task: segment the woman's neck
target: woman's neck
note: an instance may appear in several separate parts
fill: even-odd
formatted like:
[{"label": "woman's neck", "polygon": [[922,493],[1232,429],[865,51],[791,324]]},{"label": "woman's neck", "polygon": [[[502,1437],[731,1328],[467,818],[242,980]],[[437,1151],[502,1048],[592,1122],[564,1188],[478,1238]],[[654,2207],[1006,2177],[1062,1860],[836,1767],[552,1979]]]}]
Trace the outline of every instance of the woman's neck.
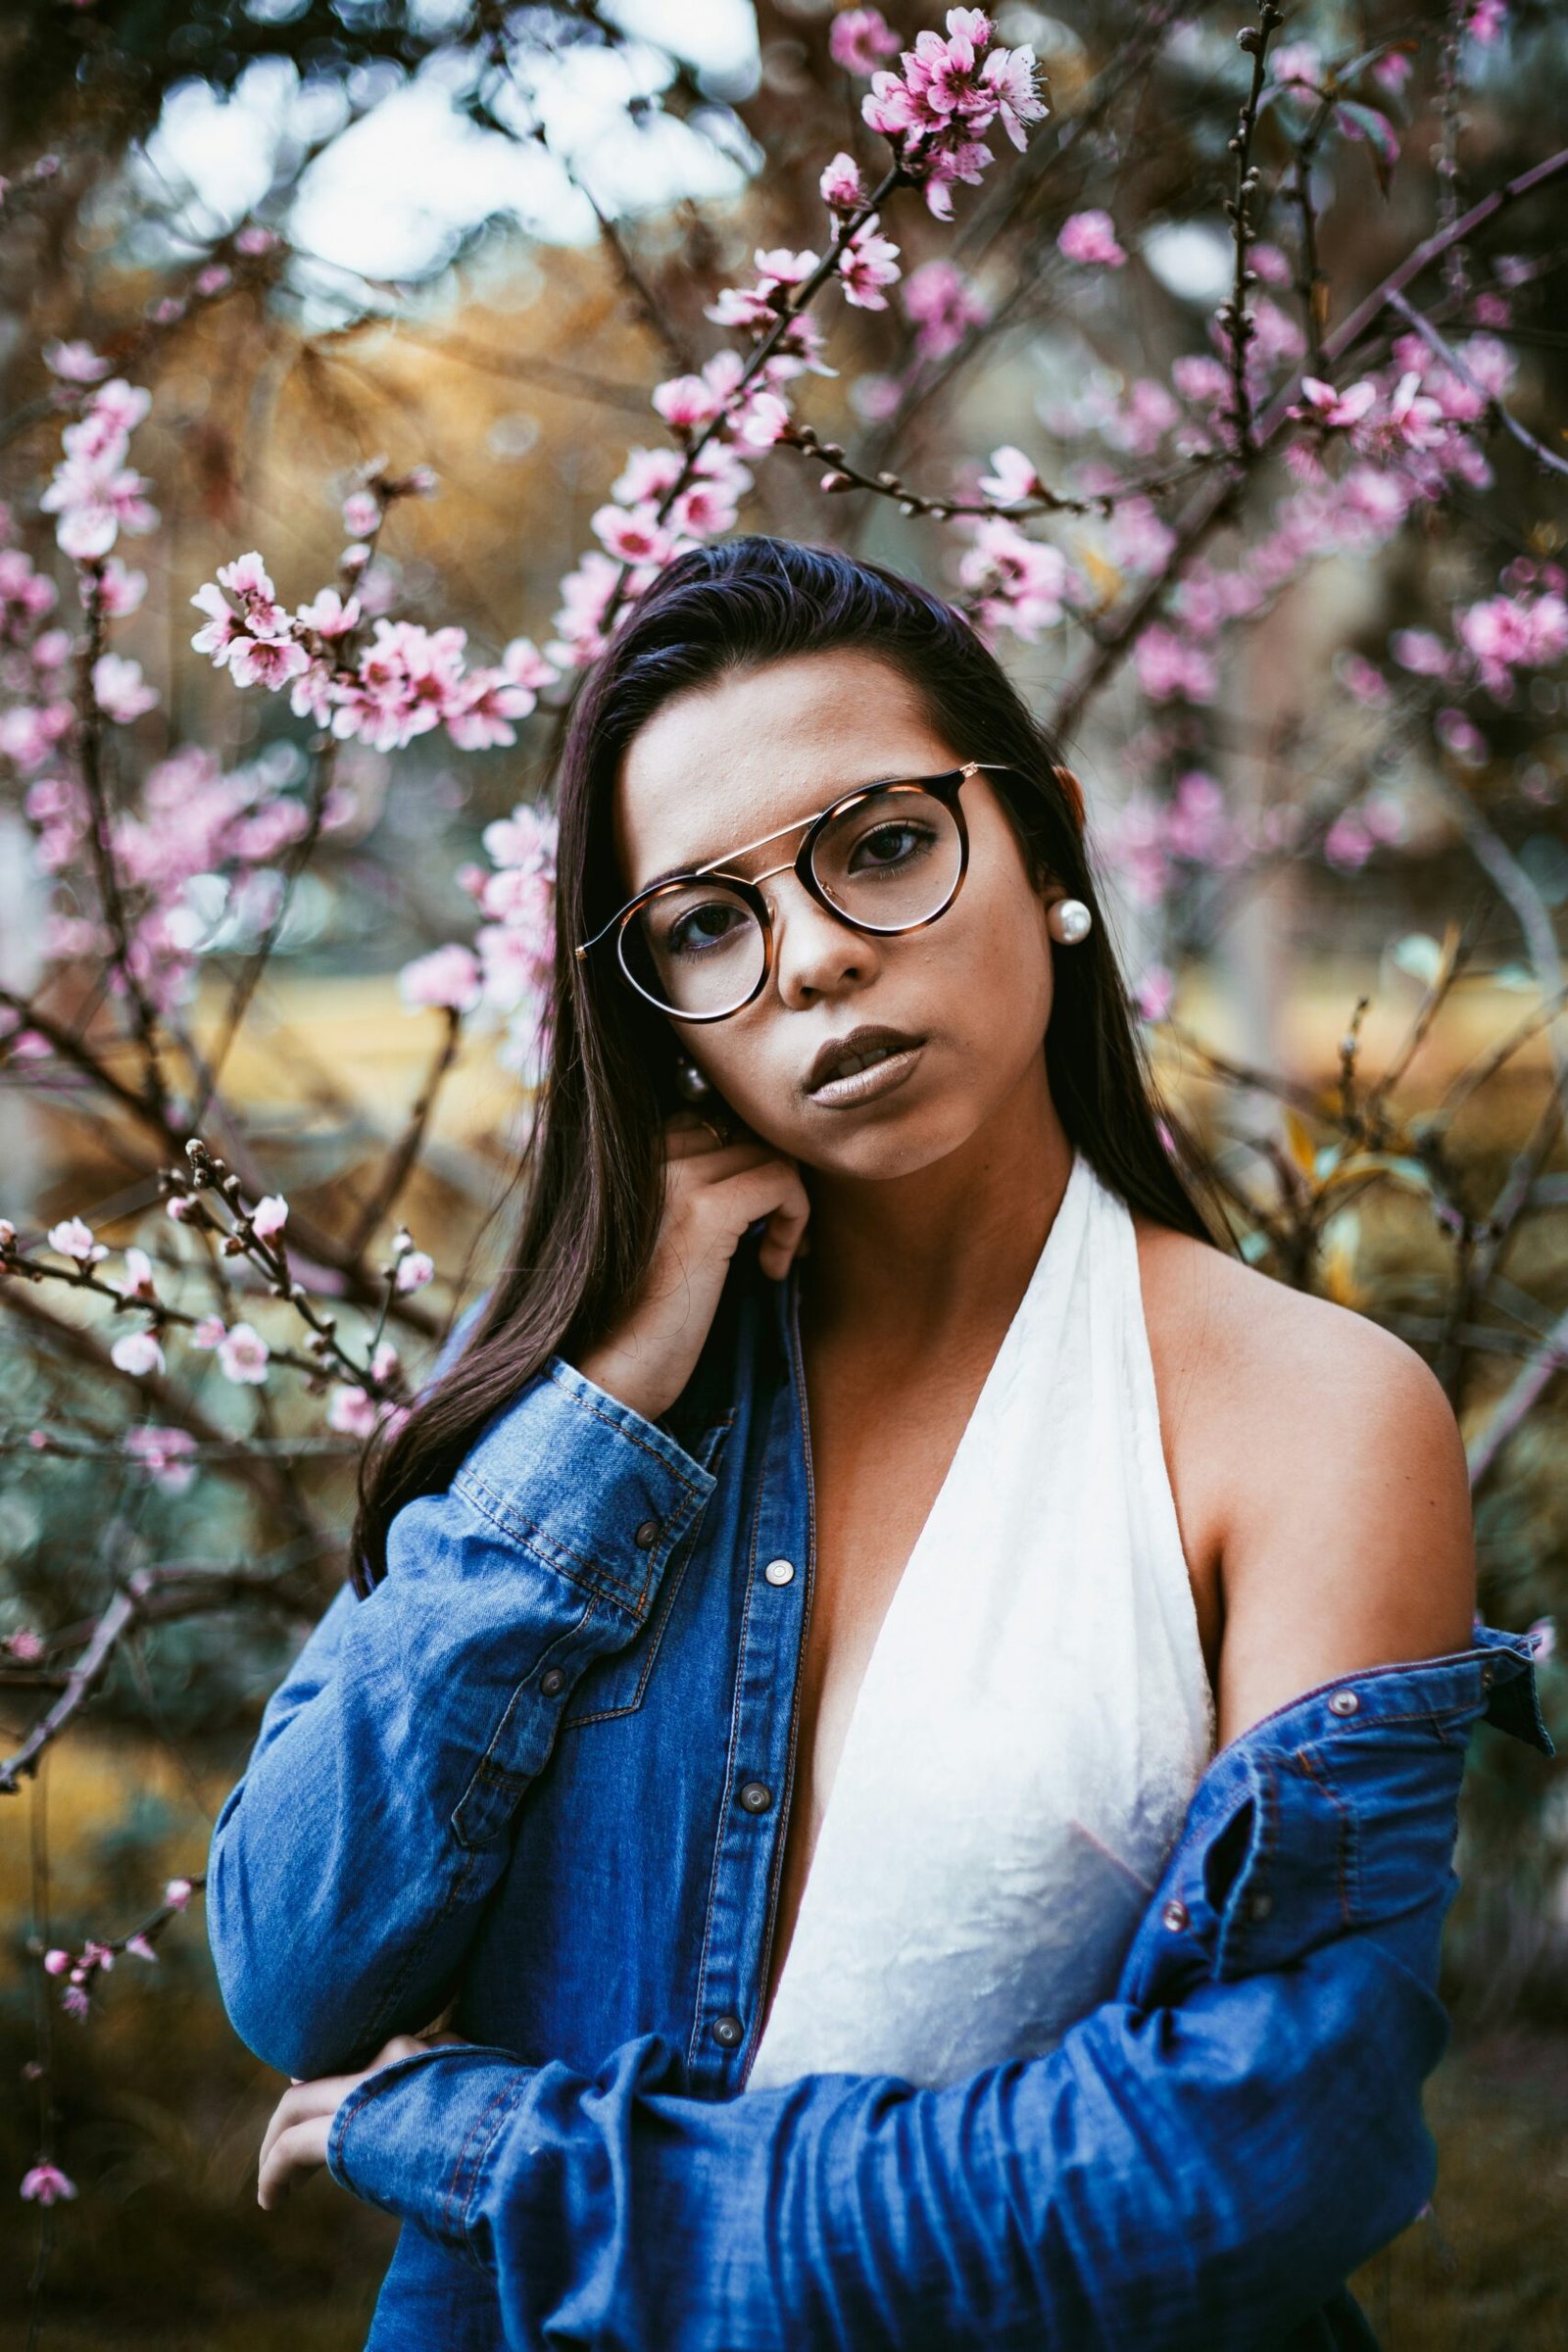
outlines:
[{"label": "woman's neck", "polygon": [[904,1177],[871,1181],[814,1170],[807,1179],[811,1200],[808,1250],[800,1263],[801,1304],[807,1323],[819,1338],[854,1338],[878,1353],[937,1345],[969,1323],[1009,1319],[1027,1285],[1063,1195],[1071,1167],[1072,1149],[1051,1099],[1043,1057],[992,1117],[955,1152]]}]

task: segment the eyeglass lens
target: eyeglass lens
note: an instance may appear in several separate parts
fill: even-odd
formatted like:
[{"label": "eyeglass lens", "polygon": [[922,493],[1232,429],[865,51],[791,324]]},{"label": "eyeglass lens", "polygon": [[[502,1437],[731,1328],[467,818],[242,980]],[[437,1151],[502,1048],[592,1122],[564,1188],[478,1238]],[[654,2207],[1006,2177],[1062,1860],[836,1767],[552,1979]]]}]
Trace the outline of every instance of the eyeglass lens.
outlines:
[{"label": "eyeglass lens", "polygon": [[[916,926],[943,909],[956,888],[962,865],[962,844],[956,816],[946,804],[919,786],[893,785],[851,805],[822,829],[814,843],[810,867],[827,902],[864,929],[893,932]],[[663,891],[642,907],[620,933],[620,955],[629,974],[652,999],[677,1014],[712,1016],[741,1007],[755,992],[766,963],[762,926],[745,897],[716,875]]]}]

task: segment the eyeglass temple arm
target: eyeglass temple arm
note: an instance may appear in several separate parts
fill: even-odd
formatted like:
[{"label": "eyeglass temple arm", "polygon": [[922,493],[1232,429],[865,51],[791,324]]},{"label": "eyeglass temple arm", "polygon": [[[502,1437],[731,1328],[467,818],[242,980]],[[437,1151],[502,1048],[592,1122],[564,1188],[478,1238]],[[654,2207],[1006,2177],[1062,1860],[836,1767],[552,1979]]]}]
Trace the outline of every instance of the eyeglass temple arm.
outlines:
[{"label": "eyeglass temple arm", "polygon": [[[686,869],[693,877],[716,872],[731,859],[741,857],[793,831],[798,831],[816,820],[810,819],[796,820],[747,844],[737,846],[710,861]],[[576,947],[575,956],[581,961],[592,947],[612,928],[625,910],[621,907],[596,934]],[[979,769],[1004,769],[1009,763],[1000,762],[966,761],[957,772],[966,778]],[[774,872],[785,870],[783,866],[770,870]],[[889,782],[900,782],[904,779],[888,779]],[[754,879],[768,879],[768,874]]]}]

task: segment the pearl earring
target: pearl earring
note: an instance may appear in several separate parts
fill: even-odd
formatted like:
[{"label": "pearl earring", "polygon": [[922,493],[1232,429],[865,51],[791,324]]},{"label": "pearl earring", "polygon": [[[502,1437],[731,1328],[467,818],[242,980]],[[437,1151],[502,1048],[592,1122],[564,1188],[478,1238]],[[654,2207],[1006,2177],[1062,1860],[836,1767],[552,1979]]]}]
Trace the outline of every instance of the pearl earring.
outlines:
[{"label": "pearl earring", "polygon": [[689,1102],[705,1102],[713,1092],[711,1084],[688,1056],[680,1056],[675,1064],[675,1085],[677,1090]]},{"label": "pearl earring", "polygon": [[1053,939],[1063,945],[1075,945],[1087,937],[1093,926],[1094,917],[1089,906],[1080,899],[1068,898],[1056,903],[1048,913],[1048,928]]}]

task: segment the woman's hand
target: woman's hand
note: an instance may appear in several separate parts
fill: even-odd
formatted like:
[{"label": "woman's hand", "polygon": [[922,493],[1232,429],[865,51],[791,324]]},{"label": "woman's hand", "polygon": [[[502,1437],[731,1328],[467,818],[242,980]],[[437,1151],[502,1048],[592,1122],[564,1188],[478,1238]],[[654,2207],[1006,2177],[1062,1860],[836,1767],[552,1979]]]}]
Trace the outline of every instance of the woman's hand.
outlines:
[{"label": "woman's hand", "polygon": [[296,2178],[319,2169],[325,2164],[328,2134],[339,2104],[347,2095],[381,2068],[438,2045],[461,2042],[464,2037],[445,2032],[423,2036],[400,2034],[388,2041],[367,2068],[357,2073],[294,2082],[274,2110],[262,2144],[259,2162],[258,2203],[269,2212],[284,2200]]},{"label": "woman's hand", "polygon": [[665,1121],[664,1204],[659,1241],[640,1297],[618,1329],[577,1363],[584,1376],[651,1421],[666,1410],[685,1388],[709,1333],[731,1259],[746,1229],[760,1216],[768,1218],[758,1255],[762,1272],[781,1280],[794,1259],[807,1224],[809,1203],[797,1164],[750,1134],[723,1143],[696,1111],[679,1110]]}]

